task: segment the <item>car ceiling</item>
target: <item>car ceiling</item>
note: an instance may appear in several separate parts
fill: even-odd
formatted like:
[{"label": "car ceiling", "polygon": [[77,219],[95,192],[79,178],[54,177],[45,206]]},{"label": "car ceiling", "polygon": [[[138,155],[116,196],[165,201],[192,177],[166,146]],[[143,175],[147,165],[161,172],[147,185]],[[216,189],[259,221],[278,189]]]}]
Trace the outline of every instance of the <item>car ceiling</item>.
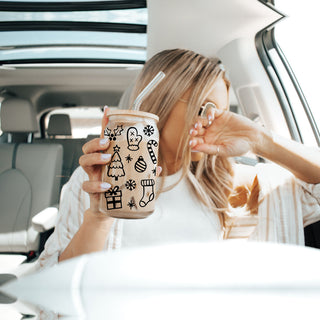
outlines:
[{"label": "car ceiling", "polygon": [[149,15],[148,32],[148,44],[147,53],[149,57],[160,50],[179,47],[194,50],[205,55],[211,56],[216,54],[227,44],[236,39],[245,38],[249,37],[253,39],[257,32],[281,18],[282,16],[264,3],[258,0],[217,0],[213,1],[203,0],[197,0],[195,5],[195,0],[148,0],[148,11]]},{"label": "car ceiling", "polygon": [[6,95],[13,95],[29,99],[36,107],[38,112],[47,108],[58,106],[102,106],[106,104],[116,106],[124,90],[133,82],[142,66],[136,65],[119,66],[101,65],[77,68],[78,67],[67,67],[63,65],[53,65],[50,67],[26,67],[18,66],[11,69],[1,69],[0,85],[5,91]]},{"label": "car ceiling", "polygon": [[[258,0],[217,0],[213,1],[203,0],[197,0],[196,5],[193,0],[148,0],[148,39],[147,52],[148,58],[160,50],[179,47],[191,49],[209,56],[215,55],[231,42],[238,39],[251,37],[253,42],[256,32],[283,17]],[[49,67],[39,66],[35,68],[24,66],[3,66],[0,71],[0,87],[5,89],[7,93],[30,99],[39,112],[47,108],[58,106],[71,106],[75,105],[100,106],[105,104],[116,105],[122,93],[134,80],[142,66],[138,65],[131,65],[114,67],[114,65],[92,65],[80,68],[63,65],[53,65]]]}]

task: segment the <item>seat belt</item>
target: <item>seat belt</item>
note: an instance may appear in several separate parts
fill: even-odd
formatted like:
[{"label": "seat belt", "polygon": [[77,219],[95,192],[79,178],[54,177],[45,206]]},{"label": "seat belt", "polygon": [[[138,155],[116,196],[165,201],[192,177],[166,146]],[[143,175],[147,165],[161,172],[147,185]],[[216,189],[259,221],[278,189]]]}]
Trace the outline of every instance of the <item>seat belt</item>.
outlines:
[{"label": "seat belt", "polygon": [[12,157],[12,169],[16,169],[16,165],[17,151],[18,147],[20,143],[16,143],[14,146]]}]

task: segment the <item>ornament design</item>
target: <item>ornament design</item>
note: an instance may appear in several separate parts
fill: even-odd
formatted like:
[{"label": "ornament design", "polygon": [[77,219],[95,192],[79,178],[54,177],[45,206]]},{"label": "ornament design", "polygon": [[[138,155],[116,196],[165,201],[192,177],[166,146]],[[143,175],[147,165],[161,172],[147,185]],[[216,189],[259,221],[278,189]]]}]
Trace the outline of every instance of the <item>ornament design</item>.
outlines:
[{"label": "ornament design", "polygon": [[147,165],[143,157],[144,156],[139,156],[139,157],[134,166],[135,170],[139,173],[141,173],[145,171],[147,167]]}]

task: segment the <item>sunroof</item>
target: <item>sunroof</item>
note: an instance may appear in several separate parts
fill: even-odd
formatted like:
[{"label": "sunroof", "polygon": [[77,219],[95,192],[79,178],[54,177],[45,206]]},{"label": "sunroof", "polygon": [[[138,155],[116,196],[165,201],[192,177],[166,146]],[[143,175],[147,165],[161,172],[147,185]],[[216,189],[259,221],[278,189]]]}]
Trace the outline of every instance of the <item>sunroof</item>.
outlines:
[{"label": "sunroof", "polygon": [[51,62],[63,61],[72,62],[119,62],[142,63],[146,58],[147,32],[146,34],[148,16],[145,1],[115,1],[53,1],[49,2],[37,1],[30,2],[22,1],[0,1],[0,62],[7,63],[46,61]]}]

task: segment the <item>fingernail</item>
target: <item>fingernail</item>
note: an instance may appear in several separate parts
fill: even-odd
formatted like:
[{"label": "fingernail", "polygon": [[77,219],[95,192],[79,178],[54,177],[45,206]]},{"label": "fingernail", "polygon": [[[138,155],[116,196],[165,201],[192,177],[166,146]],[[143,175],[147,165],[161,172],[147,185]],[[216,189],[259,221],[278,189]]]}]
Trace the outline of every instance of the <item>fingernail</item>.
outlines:
[{"label": "fingernail", "polygon": [[162,171],[162,167],[160,166],[158,166],[158,175],[160,175]]},{"label": "fingernail", "polygon": [[108,143],[109,139],[108,138],[104,138],[99,140],[101,141],[99,142],[101,146],[106,145]]},{"label": "fingernail", "polygon": [[211,121],[212,123],[213,118],[211,114],[210,115],[209,113],[208,118],[209,123]]},{"label": "fingernail", "polygon": [[109,107],[108,106],[108,105],[105,105],[104,108],[104,114]]},{"label": "fingernail", "polygon": [[190,140],[189,143],[190,148],[191,147],[193,143],[193,140]]},{"label": "fingernail", "polygon": [[198,123],[195,123],[194,128],[197,128],[198,127]]},{"label": "fingernail", "polygon": [[208,126],[211,126],[212,122],[210,119],[208,122]]},{"label": "fingernail", "polygon": [[192,135],[194,131],[194,129],[191,129],[189,132],[190,135]]},{"label": "fingernail", "polygon": [[107,154],[103,153],[101,155],[101,159],[104,160],[110,160],[111,158],[111,154]]},{"label": "fingernail", "polygon": [[101,189],[106,190],[110,188],[112,186],[110,184],[106,182],[102,182],[100,186],[101,186]]}]

